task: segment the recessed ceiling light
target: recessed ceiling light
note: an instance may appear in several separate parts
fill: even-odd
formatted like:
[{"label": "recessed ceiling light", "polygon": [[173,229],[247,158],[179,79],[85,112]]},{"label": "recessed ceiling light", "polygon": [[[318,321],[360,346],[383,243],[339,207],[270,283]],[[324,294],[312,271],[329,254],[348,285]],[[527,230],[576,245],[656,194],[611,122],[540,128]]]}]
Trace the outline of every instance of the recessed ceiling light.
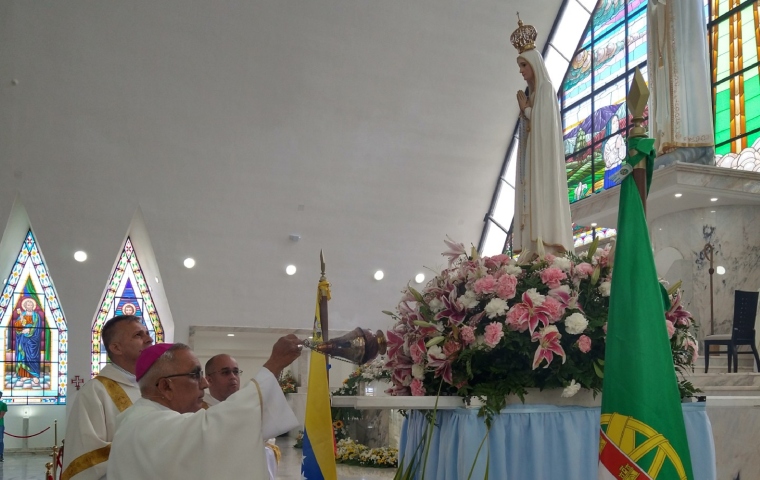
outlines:
[{"label": "recessed ceiling light", "polygon": [[384,272],[381,270],[379,270],[375,272],[374,276],[375,280],[382,280],[384,277]]},{"label": "recessed ceiling light", "polygon": [[675,193],[674,196],[675,198],[679,198],[682,197],[682,193]]},{"label": "recessed ceiling light", "polygon": [[75,261],[82,262],[86,261],[87,257],[88,257],[86,252],[82,251],[76,251],[74,254]]},{"label": "recessed ceiling light", "polygon": [[183,263],[186,268],[192,268],[194,267],[196,262],[195,261],[193,258],[186,258]]},{"label": "recessed ceiling light", "polygon": [[422,273],[420,273],[415,276],[415,282],[419,284],[423,282],[425,279],[425,275]]},{"label": "recessed ceiling light", "polygon": [[233,333],[228,333],[227,336],[229,337],[233,337],[236,335]]},{"label": "recessed ceiling light", "polygon": [[711,210],[710,213],[716,213],[716,211],[715,210]]},{"label": "recessed ceiling light", "polygon": [[716,273],[720,275],[724,275],[726,273],[726,269],[722,266],[718,266],[717,268],[716,266]]},{"label": "recessed ceiling light", "polygon": [[590,224],[592,228],[593,227],[597,227],[598,224],[595,222],[594,222]]},{"label": "recessed ceiling light", "polygon": [[711,202],[715,202],[719,200],[718,199],[717,197],[714,197],[710,199]]},{"label": "recessed ceiling light", "polygon": [[156,275],[155,279],[156,283],[160,283],[160,281],[158,277]]},{"label": "recessed ceiling light", "polygon": [[289,265],[286,267],[286,271],[287,275],[293,275],[296,273],[297,269],[295,265]]}]

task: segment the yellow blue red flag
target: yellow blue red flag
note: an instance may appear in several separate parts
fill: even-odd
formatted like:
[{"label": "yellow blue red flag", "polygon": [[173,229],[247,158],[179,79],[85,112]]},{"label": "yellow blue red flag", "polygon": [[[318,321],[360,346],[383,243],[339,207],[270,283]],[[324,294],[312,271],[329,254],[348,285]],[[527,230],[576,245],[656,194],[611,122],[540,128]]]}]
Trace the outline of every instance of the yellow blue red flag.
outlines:
[{"label": "yellow blue red flag", "polygon": [[[305,426],[303,436],[303,459],[301,471],[303,478],[307,480],[337,480],[335,457],[335,451],[330,404],[326,357],[318,352],[311,351],[305,420]],[[313,338],[316,342],[322,340],[322,334],[320,314],[320,301],[324,296],[325,300],[329,299],[329,283],[321,281],[318,287]]]}]

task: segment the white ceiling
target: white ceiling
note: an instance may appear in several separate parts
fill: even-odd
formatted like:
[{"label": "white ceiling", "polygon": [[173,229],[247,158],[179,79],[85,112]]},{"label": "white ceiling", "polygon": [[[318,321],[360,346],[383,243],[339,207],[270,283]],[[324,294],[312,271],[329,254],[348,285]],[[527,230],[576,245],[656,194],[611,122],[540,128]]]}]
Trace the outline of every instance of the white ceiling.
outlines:
[{"label": "white ceiling", "polygon": [[[320,248],[325,250],[328,277],[333,286],[330,325],[339,329],[387,326],[381,310],[395,308],[401,288],[425,266],[441,267],[444,235],[477,245],[516,117],[515,91],[522,86],[509,36],[515,27],[515,11],[537,28],[543,45],[562,0],[364,0],[115,1],[0,1],[0,219],[6,219],[17,192],[27,210],[72,331],[71,348],[86,349],[89,327],[134,212],[141,206],[180,341],[187,338],[190,325],[311,327]],[[75,263],[72,252],[81,249],[89,253],[87,263]],[[189,255],[198,262],[191,271],[181,265]],[[289,262],[299,267],[293,278],[283,272]],[[386,272],[380,283],[371,277],[378,268]],[[289,233],[302,235],[300,242],[289,241]]]}]

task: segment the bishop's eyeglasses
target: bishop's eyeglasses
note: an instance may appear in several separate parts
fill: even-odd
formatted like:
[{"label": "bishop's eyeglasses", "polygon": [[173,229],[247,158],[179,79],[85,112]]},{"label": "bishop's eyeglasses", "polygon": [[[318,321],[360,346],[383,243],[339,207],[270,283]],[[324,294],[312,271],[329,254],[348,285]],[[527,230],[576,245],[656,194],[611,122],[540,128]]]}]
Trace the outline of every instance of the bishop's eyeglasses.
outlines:
[{"label": "bishop's eyeglasses", "polygon": [[199,368],[195,368],[192,372],[186,373],[181,373],[169,375],[162,377],[160,377],[156,383],[157,387],[159,384],[161,379],[168,379],[174,377],[186,376],[191,378],[196,381],[200,381],[203,376],[203,370]]}]

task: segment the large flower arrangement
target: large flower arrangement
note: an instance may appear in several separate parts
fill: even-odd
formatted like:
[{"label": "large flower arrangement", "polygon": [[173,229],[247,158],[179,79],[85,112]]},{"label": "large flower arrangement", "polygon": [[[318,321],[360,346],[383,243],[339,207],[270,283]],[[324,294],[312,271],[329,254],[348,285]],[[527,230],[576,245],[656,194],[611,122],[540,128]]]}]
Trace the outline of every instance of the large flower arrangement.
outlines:
[{"label": "large flower arrangement", "polygon": [[336,447],[336,459],[337,463],[378,468],[394,468],[398,466],[398,449],[391,447],[384,447],[370,448],[349,438],[338,440]]},{"label": "large flower arrangement", "polygon": [[[487,408],[494,412],[504,407],[506,395],[515,394],[523,398],[529,388],[563,388],[563,396],[573,396],[581,387],[598,392],[602,389],[606,327],[612,271],[610,248],[597,249],[595,242],[584,256],[569,254],[561,256],[546,255],[521,265],[506,255],[479,258],[475,252],[468,256],[463,244],[447,240],[448,251],[442,254],[450,259],[448,266],[419,292],[408,285],[395,312],[386,312],[397,321],[388,334],[388,367],[392,372],[391,395],[446,395],[477,396],[485,399]],[[680,304],[678,293],[670,292],[674,301],[666,320],[675,362],[682,369],[692,368],[697,352],[692,330],[693,320]]]}]

